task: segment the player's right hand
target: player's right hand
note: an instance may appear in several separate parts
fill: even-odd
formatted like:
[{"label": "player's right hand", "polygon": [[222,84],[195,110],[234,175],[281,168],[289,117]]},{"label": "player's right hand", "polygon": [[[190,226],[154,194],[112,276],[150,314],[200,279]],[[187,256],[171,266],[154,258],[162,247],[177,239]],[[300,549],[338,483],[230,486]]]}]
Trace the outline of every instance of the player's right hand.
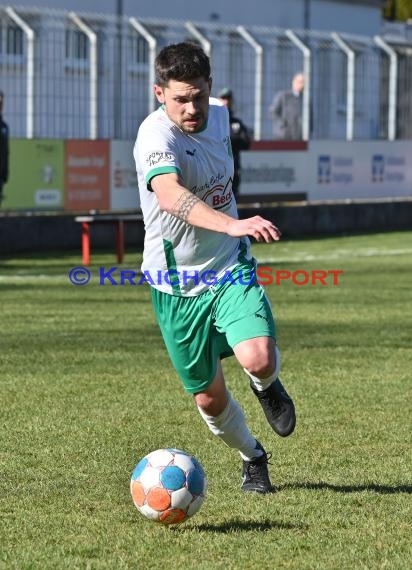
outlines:
[{"label": "player's right hand", "polygon": [[258,242],[264,242],[269,243],[280,240],[281,234],[280,230],[270,221],[265,219],[260,216],[255,216],[242,220],[232,220],[229,225],[227,233],[233,237],[242,237],[246,235],[254,238]]}]

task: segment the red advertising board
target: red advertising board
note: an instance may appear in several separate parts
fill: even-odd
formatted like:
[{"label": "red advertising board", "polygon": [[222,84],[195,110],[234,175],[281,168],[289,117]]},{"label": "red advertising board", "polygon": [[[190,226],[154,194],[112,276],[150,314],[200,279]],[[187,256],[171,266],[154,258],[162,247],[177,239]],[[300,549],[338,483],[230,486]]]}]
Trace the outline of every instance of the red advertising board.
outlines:
[{"label": "red advertising board", "polygon": [[106,140],[66,140],[65,145],[65,192],[64,209],[70,211],[108,210],[110,206],[110,142]]}]

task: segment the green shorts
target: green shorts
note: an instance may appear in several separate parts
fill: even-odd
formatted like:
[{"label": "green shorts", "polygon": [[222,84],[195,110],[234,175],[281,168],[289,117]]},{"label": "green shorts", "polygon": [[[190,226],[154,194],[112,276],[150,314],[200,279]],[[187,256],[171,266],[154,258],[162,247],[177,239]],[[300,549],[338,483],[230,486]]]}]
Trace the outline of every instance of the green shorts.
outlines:
[{"label": "green shorts", "polygon": [[191,297],[174,296],[151,288],[155,313],[171,360],[184,385],[186,391],[192,393],[201,392],[211,383],[216,374],[218,360],[233,355],[233,347],[241,341],[263,336],[275,338],[275,325],[270,305],[262,286],[257,283],[254,263],[240,264],[230,272],[233,277],[213,286],[207,291],[197,296]]}]

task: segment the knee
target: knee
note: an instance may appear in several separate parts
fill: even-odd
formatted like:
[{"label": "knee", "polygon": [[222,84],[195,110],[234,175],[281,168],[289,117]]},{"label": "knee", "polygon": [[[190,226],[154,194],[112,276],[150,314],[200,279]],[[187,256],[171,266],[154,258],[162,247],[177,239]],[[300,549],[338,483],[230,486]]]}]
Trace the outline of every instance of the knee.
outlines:
[{"label": "knee", "polygon": [[267,378],[273,374],[275,367],[269,360],[265,361],[261,361],[257,362],[252,360],[249,365],[244,367],[250,374],[259,378]]},{"label": "knee", "polygon": [[259,378],[266,378],[272,375],[275,369],[275,360],[274,355],[266,353],[267,354],[252,354],[245,359],[243,366],[250,374]]},{"label": "knee", "polygon": [[223,412],[226,407],[228,401],[228,397],[226,392],[218,395],[210,394],[203,392],[194,395],[195,402],[198,408],[205,414],[209,416],[217,417]]},{"label": "knee", "polygon": [[260,348],[252,345],[250,348],[244,347],[240,354],[237,354],[238,359],[243,368],[250,374],[259,378],[267,378],[274,373],[276,366],[275,350],[269,350],[265,347]]},{"label": "knee", "polygon": [[203,410],[206,414],[210,415],[209,413],[210,409],[215,407],[215,399],[211,396],[205,393],[197,393],[199,394],[195,394],[194,398],[197,406]]}]

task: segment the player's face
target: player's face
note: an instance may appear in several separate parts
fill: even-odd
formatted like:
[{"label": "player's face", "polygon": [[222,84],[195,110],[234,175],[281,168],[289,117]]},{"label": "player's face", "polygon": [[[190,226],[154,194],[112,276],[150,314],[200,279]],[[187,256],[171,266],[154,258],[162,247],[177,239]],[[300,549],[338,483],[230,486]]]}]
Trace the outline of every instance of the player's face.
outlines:
[{"label": "player's face", "polygon": [[209,109],[209,99],[211,88],[211,80],[206,81],[204,78],[198,78],[186,83],[174,80],[170,80],[165,88],[155,84],[155,94],[159,102],[164,105],[167,114],[171,121],[175,123],[181,130],[187,133],[197,133],[203,129],[207,121]]}]

